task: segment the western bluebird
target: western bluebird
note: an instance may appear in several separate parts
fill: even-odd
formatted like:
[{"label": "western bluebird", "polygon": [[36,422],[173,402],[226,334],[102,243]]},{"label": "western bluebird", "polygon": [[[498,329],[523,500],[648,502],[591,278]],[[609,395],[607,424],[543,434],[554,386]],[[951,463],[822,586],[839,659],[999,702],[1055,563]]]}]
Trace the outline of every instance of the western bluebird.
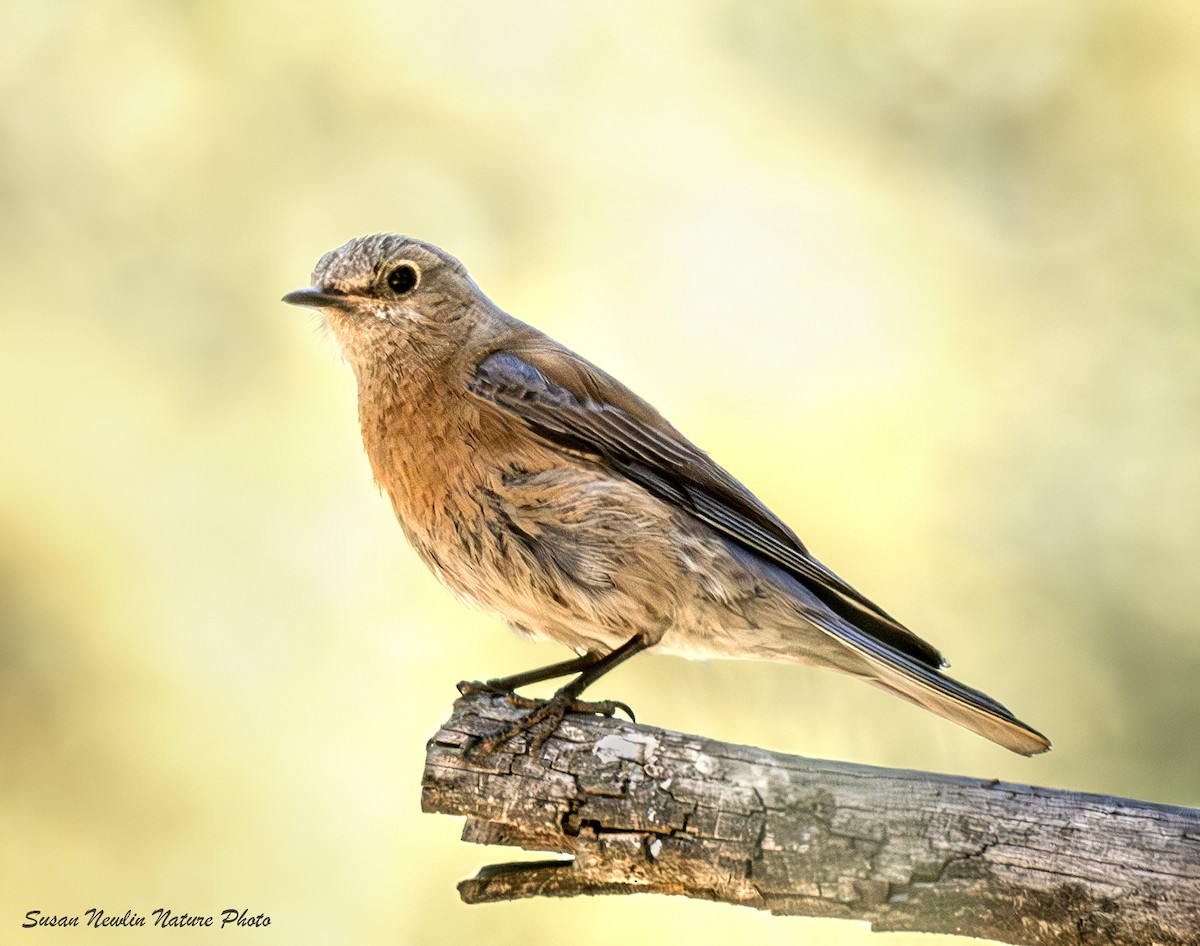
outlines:
[{"label": "western bluebird", "polygon": [[470,687],[506,692],[533,682],[578,674],[525,718],[513,733],[577,708],[611,710],[620,704],[579,703],[583,690],[612,667],[645,649],[694,656],[753,658],[828,666],[863,679],[1024,755],[1044,752],[1050,743],[993,699],[943,674],[941,654],[819,562],[789,528],[742,485],[619,381],[530,326],[507,315],[483,295],[457,260],[430,244],[398,235],[380,234],[353,240],[319,260],[311,287],[285,295],[284,301],[320,309],[356,376],[362,436],[375,478],[388,496],[410,543],[443,584],[461,599],[502,615],[520,632],[565,644],[579,656],[548,667]]}]

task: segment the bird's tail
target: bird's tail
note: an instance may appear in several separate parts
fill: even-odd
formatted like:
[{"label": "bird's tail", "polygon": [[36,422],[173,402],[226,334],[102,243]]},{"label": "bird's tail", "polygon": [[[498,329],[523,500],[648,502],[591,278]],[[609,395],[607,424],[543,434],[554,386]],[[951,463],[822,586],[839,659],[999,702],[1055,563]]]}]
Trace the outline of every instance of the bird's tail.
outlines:
[{"label": "bird's tail", "polygon": [[1018,719],[1005,707],[990,697],[893,648],[843,621],[820,622],[822,627],[856,652],[866,665],[858,674],[868,682],[962,726],[1014,752],[1028,756],[1047,751],[1051,744],[1045,736]]},{"label": "bird's tail", "polygon": [[874,672],[866,678],[869,682],[962,726],[1014,752],[1028,756],[1048,751],[1051,744],[1045,736],[1018,719],[1005,707],[985,694],[930,668],[915,666],[911,668],[895,663],[870,660]]},{"label": "bird's tail", "polygon": [[[730,550],[756,574],[766,578],[786,595],[785,606],[847,649],[836,654],[815,644],[809,632],[797,634],[798,645],[786,650],[786,659],[835,667],[905,699],[1017,753],[1028,756],[1047,751],[1051,742],[992,698],[941,673],[941,654],[870,604],[841,607],[836,596],[817,593],[793,573],[731,545]],[[771,657],[784,656],[772,648]]]}]

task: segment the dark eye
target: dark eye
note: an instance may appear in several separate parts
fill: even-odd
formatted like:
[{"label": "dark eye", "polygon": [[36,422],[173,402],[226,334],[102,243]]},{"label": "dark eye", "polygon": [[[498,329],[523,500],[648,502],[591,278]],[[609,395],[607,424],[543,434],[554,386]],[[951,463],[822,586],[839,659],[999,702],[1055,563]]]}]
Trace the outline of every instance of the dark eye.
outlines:
[{"label": "dark eye", "polygon": [[397,265],[389,272],[386,278],[387,286],[398,295],[404,295],[416,287],[419,281],[419,272],[415,266],[408,262]]}]

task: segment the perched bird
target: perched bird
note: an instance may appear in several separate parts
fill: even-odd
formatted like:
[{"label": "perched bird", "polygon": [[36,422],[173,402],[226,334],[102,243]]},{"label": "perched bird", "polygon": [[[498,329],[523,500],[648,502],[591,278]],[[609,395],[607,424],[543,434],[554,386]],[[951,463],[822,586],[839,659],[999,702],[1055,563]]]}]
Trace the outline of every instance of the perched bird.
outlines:
[{"label": "perched bird", "polygon": [[481,292],[457,260],[433,245],[399,235],[381,234],[355,239],[320,259],[309,287],[285,295],[284,302],[320,309],[356,377],[363,439],[375,478],[387,495],[412,546],[436,575],[458,598],[502,615],[520,632],[565,644],[579,656],[552,666],[470,687],[506,692],[537,681],[578,674],[547,702],[536,704],[517,730],[548,720],[554,726],[571,709],[612,709],[616,704],[580,704],[582,690],[611,668],[646,648],[680,655],[785,661],[832,668],[853,675],[951,720],[1017,753],[1029,755],[1048,750],[1050,742],[991,698],[944,675],[941,654],[819,562],[789,528],[742,485],[619,381],[538,331],[503,312]]}]

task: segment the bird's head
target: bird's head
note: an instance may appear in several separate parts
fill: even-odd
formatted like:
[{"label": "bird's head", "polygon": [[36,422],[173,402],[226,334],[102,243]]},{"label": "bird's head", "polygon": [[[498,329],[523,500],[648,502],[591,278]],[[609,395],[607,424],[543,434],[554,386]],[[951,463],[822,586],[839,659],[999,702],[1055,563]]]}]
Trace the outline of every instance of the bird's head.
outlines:
[{"label": "bird's head", "polygon": [[283,302],[320,309],[342,351],[361,378],[363,370],[375,371],[386,364],[391,372],[405,368],[430,367],[440,358],[463,345],[484,316],[496,311],[455,258],[431,244],[396,234],[378,234],[357,238],[323,256],[314,270],[311,286],[284,295]]}]

